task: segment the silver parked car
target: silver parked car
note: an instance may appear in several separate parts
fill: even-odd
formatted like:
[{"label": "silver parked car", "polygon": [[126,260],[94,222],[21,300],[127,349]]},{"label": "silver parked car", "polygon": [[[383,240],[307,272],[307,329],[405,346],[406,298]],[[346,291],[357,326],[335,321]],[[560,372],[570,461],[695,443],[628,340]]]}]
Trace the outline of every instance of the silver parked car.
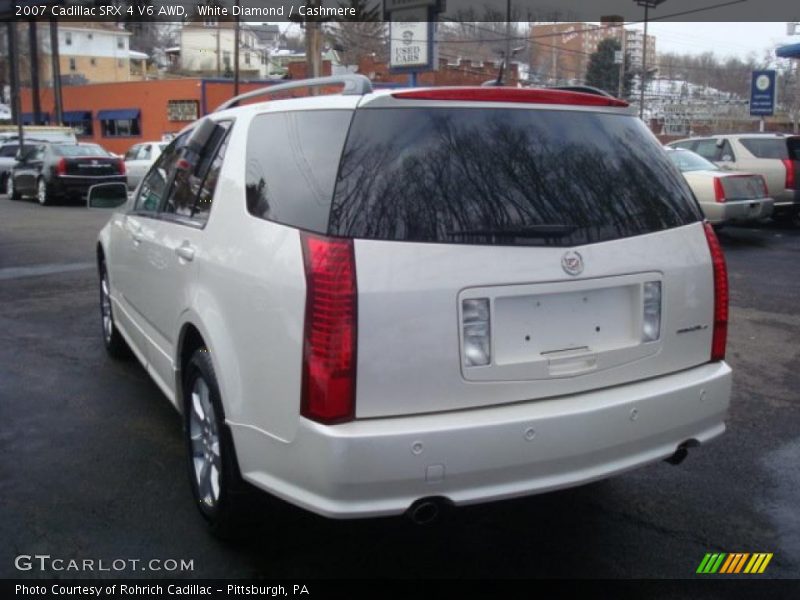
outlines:
[{"label": "silver parked car", "polygon": [[169,143],[153,141],[136,144],[127,151],[124,158],[127,176],[127,182],[130,189],[135,189],[143,177],[158,158]]},{"label": "silver parked car", "polygon": [[683,149],[666,148],[667,155],[681,172],[695,195],[708,221],[716,226],[735,221],[754,221],[768,217],[772,214],[774,201],[767,196],[767,185],[763,176],[755,174],[722,170],[714,164],[691,151]]},{"label": "silver parked car", "polygon": [[800,136],[771,133],[741,133],[739,134],[724,134],[680,140],[669,143],[671,147],[688,149],[713,162],[724,169],[745,171],[762,175],[767,180],[768,196],[774,199],[774,219],[800,224]]},{"label": "silver parked car", "polygon": [[[129,201],[121,184],[118,207],[96,242],[103,340],[112,357],[131,351],[184,418],[189,477],[197,506],[215,531],[226,531],[248,514],[239,505],[252,486],[324,516],[350,518],[408,513],[419,522],[432,518],[440,504],[468,504],[544,492],[590,482],[664,459],[681,460],[688,449],[723,434],[731,389],[731,370],[725,361],[728,289],[724,258],[716,236],[660,144],[622,100],[575,91],[507,88],[432,88],[373,91],[368,78],[351,75],[277,85],[243,95],[187,128],[164,150]],[[329,86],[343,84],[345,93],[236,105],[238,101],[307,85]],[[98,186],[88,195],[91,206],[111,205],[109,186]]]}]

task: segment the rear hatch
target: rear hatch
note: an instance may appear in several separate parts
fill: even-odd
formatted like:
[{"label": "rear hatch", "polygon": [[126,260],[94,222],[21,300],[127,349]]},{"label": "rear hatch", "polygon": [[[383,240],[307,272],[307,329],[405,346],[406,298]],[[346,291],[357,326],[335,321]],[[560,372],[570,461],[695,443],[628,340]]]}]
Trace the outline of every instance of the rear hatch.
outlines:
[{"label": "rear hatch", "polygon": [[124,163],[118,158],[109,156],[101,147],[93,144],[61,144],[52,146],[53,153],[58,159],[55,168],[56,175],[82,176],[87,177],[98,177],[124,174]]},{"label": "rear hatch", "polygon": [[64,158],[66,167],[64,174],[69,175],[90,177],[99,176],[119,175],[119,159],[108,157],[95,157],[80,157]]},{"label": "rear hatch", "polygon": [[686,184],[642,122],[621,109],[472,102],[444,102],[395,99],[369,104],[355,112],[339,169],[327,232],[329,236],[353,238],[358,292],[356,417],[363,418],[445,411],[548,398],[655,377],[709,361],[714,315],[714,288],[709,250],[698,207]]},{"label": "rear hatch", "polygon": [[715,176],[719,178],[722,189],[723,198],[727,201],[751,200],[763,198],[768,195],[765,179],[761,175],[751,174],[737,174],[716,172]]}]

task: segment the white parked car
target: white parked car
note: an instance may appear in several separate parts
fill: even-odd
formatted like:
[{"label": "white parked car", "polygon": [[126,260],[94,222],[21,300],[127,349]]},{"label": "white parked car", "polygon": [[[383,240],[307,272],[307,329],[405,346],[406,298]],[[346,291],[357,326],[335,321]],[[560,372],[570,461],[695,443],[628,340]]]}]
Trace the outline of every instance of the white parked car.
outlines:
[{"label": "white parked car", "polygon": [[694,152],[684,149],[667,147],[666,151],[669,158],[682,173],[698,201],[708,221],[715,225],[722,225],[729,222],[743,222],[760,220],[769,217],[773,210],[774,200],[768,196],[767,184],[763,176],[751,173],[723,170]]},{"label": "white parked car", "polygon": [[[241,100],[310,82],[291,83],[243,95],[184,131],[162,154],[130,201],[118,208],[100,234],[97,246],[105,346],[114,357],[131,350],[184,418],[192,490],[202,513],[216,532],[232,528],[244,513],[237,508],[249,485],[317,513],[338,519],[408,513],[417,521],[431,519],[441,503],[461,505],[531,494],[582,484],[663,459],[681,460],[688,448],[723,434],[732,374],[725,360],[728,291],[724,257],[686,184],[650,131],[617,99],[569,91],[504,88],[444,88],[372,91],[368,79],[354,75],[316,80],[311,85],[345,84],[343,94],[231,106]],[[100,186],[90,193],[90,206],[107,205],[114,186]]]},{"label": "white parked car", "polygon": [[127,175],[128,185],[130,189],[135,189],[138,185],[142,178],[161,154],[168,144],[164,142],[146,142],[133,145],[126,153],[124,157]]}]

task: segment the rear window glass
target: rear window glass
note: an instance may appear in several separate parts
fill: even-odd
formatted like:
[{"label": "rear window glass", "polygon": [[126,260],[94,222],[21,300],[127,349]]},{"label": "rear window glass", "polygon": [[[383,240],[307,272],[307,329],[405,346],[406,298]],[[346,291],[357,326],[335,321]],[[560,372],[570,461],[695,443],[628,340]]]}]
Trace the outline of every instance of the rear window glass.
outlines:
[{"label": "rear window glass", "polygon": [[721,170],[715,164],[707,160],[699,155],[687,150],[674,150],[667,151],[667,155],[674,165],[675,164],[681,172],[686,172],[702,170],[713,170],[711,171]]},{"label": "rear window glass", "polygon": [[666,157],[663,149],[641,121],[630,116],[587,112],[519,109],[425,108],[365,109],[356,112],[341,163],[328,229],[331,235],[384,240],[515,245],[520,244],[570,246],[634,236],[688,224],[700,218],[696,203],[682,176]]},{"label": "rear window glass", "polygon": [[246,164],[246,196],[248,212],[256,216],[288,225],[323,233],[327,226],[337,171],[349,124],[353,113],[348,110],[321,110],[261,114],[253,119],[248,134]]},{"label": "rear window glass", "polygon": [[69,157],[96,156],[108,156],[108,153],[101,147],[97,145],[53,145],[52,148],[54,154],[58,156]]},{"label": "rear window glass", "polygon": [[784,159],[789,158],[786,138],[740,138],[740,141],[747,150],[757,158],[772,159]]}]

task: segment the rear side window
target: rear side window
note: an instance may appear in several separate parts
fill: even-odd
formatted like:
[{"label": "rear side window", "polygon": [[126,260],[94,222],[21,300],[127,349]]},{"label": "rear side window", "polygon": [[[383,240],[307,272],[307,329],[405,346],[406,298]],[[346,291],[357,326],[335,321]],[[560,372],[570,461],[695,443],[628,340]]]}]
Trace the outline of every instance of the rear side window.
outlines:
[{"label": "rear side window", "polygon": [[246,195],[248,211],[255,216],[300,228],[324,233],[327,227],[337,170],[352,114],[350,110],[320,110],[262,114],[253,119],[248,134],[246,164]]},{"label": "rear side window", "polygon": [[364,109],[356,112],[342,159],[330,217],[329,233],[333,235],[384,240],[515,245],[543,245],[566,246],[599,242],[659,231],[697,221],[700,217],[688,185],[642,122],[630,116],[589,112],[518,109],[426,108]]},{"label": "rear side window", "polygon": [[789,155],[786,138],[740,138],[741,144],[752,154],[757,158],[768,159],[789,159]]}]

